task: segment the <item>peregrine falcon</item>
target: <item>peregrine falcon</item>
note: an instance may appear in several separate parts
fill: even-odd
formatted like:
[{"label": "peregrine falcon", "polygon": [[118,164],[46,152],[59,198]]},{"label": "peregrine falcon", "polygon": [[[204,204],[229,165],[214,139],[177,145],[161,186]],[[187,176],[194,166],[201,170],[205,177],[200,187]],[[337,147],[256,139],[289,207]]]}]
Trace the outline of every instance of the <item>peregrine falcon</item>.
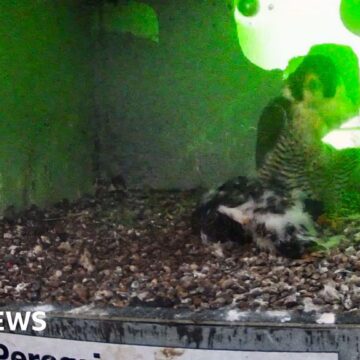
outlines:
[{"label": "peregrine falcon", "polygon": [[335,150],[321,142],[322,136],[359,110],[347,95],[335,66],[329,58],[319,55],[306,57],[296,71],[289,76],[285,93],[288,95],[277,98],[265,108],[259,122],[256,149],[256,163],[258,170],[258,177],[254,179],[239,177],[206,194],[196,210],[196,216],[200,221],[200,233],[203,241],[234,241],[242,243],[249,240],[254,241],[259,248],[290,257],[299,257],[314,240],[316,236],[316,226],[314,221],[323,211],[322,202],[332,196],[336,199],[346,186],[352,170],[354,157],[339,156]]},{"label": "peregrine falcon", "polygon": [[264,111],[259,121],[256,149],[256,163],[259,177],[266,186],[278,186],[291,191],[295,189],[304,191],[311,199],[321,201],[330,201],[330,197],[336,197],[344,190],[354,168],[357,157],[349,155],[350,151],[339,152],[320,141],[324,135],[358,112],[358,105],[353,102],[343,85],[336,67],[328,57],[320,55],[306,56],[298,68],[288,79],[286,91],[290,96],[277,99],[270,104]]}]

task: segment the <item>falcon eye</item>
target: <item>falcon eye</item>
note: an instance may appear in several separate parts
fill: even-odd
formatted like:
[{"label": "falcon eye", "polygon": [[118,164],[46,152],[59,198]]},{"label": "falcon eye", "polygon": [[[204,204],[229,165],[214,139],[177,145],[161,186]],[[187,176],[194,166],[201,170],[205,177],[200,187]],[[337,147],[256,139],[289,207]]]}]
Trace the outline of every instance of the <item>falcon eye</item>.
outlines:
[{"label": "falcon eye", "polygon": [[320,91],[322,88],[320,81],[316,79],[311,79],[308,84],[308,87],[310,91],[314,93],[315,92]]},{"label": "falcon eye", "polygon": [[244,16],[249,17],[253,16],[257,14],[259,10],[259,0],[239,0],[237,4],[237,8],[240,13]]}]

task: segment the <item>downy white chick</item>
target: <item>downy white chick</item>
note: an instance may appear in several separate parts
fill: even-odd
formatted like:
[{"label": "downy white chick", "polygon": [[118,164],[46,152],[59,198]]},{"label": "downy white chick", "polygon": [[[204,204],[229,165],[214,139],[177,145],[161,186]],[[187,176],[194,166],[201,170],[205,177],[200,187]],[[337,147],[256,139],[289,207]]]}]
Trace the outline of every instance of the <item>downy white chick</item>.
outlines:
[{"label": "downy white chick", "polygon": [[306,200],[302,193],[294,191],[288,196],[280,190],[266,189],[259,181],[248,179],[243,176],[229,181],[217,189],[207,193],[196,211],[196,215],[200,220],[200,233],[203,241],[219,241],[224,242],[228,240],[243,243],[250,240],[254,242],[260,249],[294,258],[301,256],[309,245],[315,240],[316,232],[314,223],[310,214],[305,210]]}]

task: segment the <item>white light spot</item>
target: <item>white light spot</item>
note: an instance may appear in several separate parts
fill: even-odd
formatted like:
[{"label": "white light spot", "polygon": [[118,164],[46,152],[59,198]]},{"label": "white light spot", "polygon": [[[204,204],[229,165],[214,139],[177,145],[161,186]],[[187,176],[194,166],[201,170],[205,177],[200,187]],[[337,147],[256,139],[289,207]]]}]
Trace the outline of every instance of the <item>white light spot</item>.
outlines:
[{"label": "white light spot", "polygon": [[325,313],[323,314],[315,321],[319,324],[334,324],[335,322],[335,314],[333,313]]}]

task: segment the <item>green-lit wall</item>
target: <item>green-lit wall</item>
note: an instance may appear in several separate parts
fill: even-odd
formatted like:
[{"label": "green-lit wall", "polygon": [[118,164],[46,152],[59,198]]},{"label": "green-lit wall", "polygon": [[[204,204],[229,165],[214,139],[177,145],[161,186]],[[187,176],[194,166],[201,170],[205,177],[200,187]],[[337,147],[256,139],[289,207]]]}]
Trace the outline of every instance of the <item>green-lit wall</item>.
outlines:
[{"label": "green-lit wall", "polygon": [[172,1],[153,0],[145,2],[152,6],[158,14],[159,26],[159,43],[109,31],[105,23],[104,29],[108,31],[99,42],[97,84],[98,115],[101,120],[99,132],[101,140],[101,166],[104,173],[110,175],[123,174],[130,185],[148,185],[158,188],[187,188],[200,185],[208,186],[225,180],[234,175],[245,174],[254,174],[254,152],[257,118],[271,97],[280,94],[280,72],[266,72],[255,67],[242,56],[237,37],[235,24],[224,0]]},{"label": "green-lit wall", "polygon": [[8,0],[0,2],[0,180],[0,210],[11,204],[21,207],[35,203],[41,205],[56,201],[65,197],[72,198],[89,189],[93,180],[91,158],[93,149],[89,121],[92,110],[92,95],[90,59],[91,59],[88,8],[81,6],[80,1],[66,0]]},{"label": "green-lit wall", "polygon": [[[97,32],[99,24],[94,22],[90,1],[56,0],[16,0],[0,2],[0,117],[0,212],[10,205],[22,208],[34,203],[42,206],[64,198],[74,198],[90,190],[94,179],[93,160],[98,161],[101,173],[109,176],[122,174],[130,186],[149,185],[158,188],[187,188],[200,185],[210,185],[224,180],[235,174],[254,174],[254,148],[257,119],[262,109],[272,96],[278,93],[280,86],[280,73],[263,71],[250,64],[241,54],[232,17],[223,0],[170,2],[147,1],[155,10],[159,17],[160,39],[159,43],[129,35],[113,32],[103,23],[104,32]],[[99,144],[92,138],[93,129],[98,136]]]}]

